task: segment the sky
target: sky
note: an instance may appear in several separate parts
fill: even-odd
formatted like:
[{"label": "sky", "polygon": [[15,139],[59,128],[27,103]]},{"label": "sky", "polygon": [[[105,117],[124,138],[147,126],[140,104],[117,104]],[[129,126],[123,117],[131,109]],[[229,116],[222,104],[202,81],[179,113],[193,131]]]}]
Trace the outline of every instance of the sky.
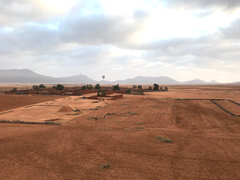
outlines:
[{"label": "sky", "polygon": [[103,73],[108,81],[121,80],[138,76],[167,76],[178,81],[186,81],[198,78],[207,81],[215,80],[222,83],[240,81],[240,0],[234,0],[149,0],[23,0],[0,0],[0,69],[30,69],[39,74],[57,77],[62,77],[83,74],[95,80],[101,80]]}]

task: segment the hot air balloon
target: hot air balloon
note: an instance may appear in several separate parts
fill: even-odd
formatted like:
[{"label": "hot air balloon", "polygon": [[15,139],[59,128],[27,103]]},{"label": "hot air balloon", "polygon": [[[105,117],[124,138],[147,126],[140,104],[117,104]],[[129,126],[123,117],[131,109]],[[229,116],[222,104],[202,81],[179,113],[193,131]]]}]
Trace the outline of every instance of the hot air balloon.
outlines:
[{"label": "hot air balloon", "polygon": [[102,78],[105,79],[105,75],[102,75]]}]

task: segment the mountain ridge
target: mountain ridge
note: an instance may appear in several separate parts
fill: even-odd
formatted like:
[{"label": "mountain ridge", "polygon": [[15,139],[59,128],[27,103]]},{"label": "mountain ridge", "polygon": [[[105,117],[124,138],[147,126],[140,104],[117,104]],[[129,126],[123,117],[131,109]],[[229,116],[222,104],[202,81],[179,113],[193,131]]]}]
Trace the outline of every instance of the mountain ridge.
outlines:
[{"label": "mountain ridge", "polygon": [[190,81],[180,82],[173,79],[169,77],[165,76],[151,77],[153,76],[137,76],[133,78],[129,78],[124,80],[110,81],[103,80],[99,81],[94,80],[82,74],[72,76],[64,77],[54,77],[42,75],[28,69],[15,69],[1,70],[0,68],[0,83],[41,83],[54,84],[58,83],[69,84],[94,84],[98,83],[105,84],[155,84],[153,83],[162,84],[221,84],[213,80],[209,82],[204,81],[199,79],[195,79]]}]

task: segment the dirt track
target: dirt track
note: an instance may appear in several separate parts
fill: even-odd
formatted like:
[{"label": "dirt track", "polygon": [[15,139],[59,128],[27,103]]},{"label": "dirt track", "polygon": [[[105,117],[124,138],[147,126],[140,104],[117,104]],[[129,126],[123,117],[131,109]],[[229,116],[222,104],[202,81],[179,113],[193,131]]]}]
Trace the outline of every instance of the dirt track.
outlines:
[{"label": "dirt track", "polygon": [[[162,99],[162,96],[169,97],[172,92],[164,94],[153,93],[143,96],[127,96],[123,99],[114,101],[108,106],[82,115],[60,126],[34,125],[8,124],[0,124],[0,179],[174,179],[240,179],[240,118],[229,115],[208,100],[186,100]],[[163,143],[156,139],[157,136],[173,139],[174,143]],[[99,170],[99,166],[110,162],[112,168]],[[229,92],[228,97],[232,98],[236,95]],[[225,98],[223,92],[221,97]],[[204,98],[208,95],[204,93]]]}]

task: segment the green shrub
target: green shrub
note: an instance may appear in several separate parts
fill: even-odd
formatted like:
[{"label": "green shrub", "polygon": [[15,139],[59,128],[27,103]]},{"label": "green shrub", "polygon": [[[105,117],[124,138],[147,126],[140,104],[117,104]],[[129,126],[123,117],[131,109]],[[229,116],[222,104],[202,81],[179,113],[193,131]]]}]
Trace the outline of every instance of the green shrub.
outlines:
[{"label": "green shrub", "polygon": [[111,164],[109,163],[105,164],[101,164],[99,167],[100,170],[108,169],[111,168]]},{"label": "green shrub", "polygon": [[157,136],[156,139],[164,143],[173,143],[173,140],[172,139],[168,139],[160,136]]},{"label": "green shrub", "polygon": [[106,91],[104,90],[98,90],[97,96],[100,97],[105,97],[106,95]]}]

